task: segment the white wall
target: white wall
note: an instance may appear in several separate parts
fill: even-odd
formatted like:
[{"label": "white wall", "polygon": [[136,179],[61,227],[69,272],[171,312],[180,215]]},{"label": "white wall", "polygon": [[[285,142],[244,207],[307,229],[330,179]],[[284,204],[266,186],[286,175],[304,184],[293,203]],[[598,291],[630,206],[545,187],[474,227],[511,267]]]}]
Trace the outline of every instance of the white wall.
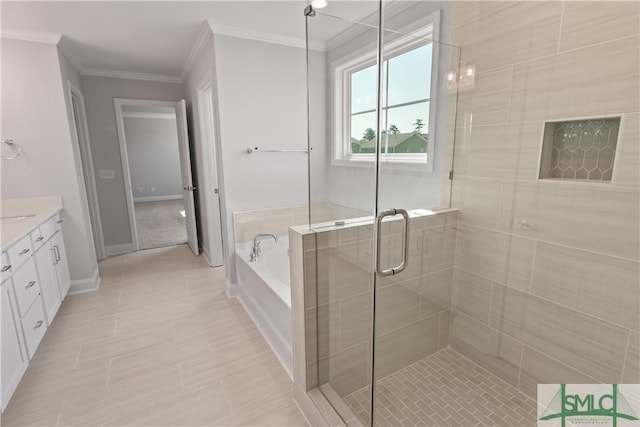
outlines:
[{"label": "white wall", "polygon": [[[121,245],[131,243],[130,229],[127,208],[125,187],[118,140],[113,98],[129,98],[170,101],[178,101],[183,98],[183,88],[181,84],[87,76],[82,76],[82,83],[85,99],[90,138],[97,183],[97,190],[100,207],[106,246]],[[99,173],[100,169],[111,169],[115,171],[115,179],[99,179]]]},{"label": "white wall", "polygon": [[134,200],[138,198],[149,198],[173,196],[182,198],[182,186],[177,131],[177,123],[175,118],[157,118],[123,117],[124,127]]},{"label": "white wall", "polygon": [[11,138],[23,147],[23,155],[15,161],[2,160],[2,198],[19,198],[57,195],[62,196],[64,207],[63,214],[65,243],[67,248],[72,282],[94,278],[97,267],[84,188],[79,152],[72,142],[66,99],[66,81],[70,79],[77,83],[80,79],[65,57],[59,57],[56,45],[2,39],[2,138]]},{"label": "white wall", "polygon": [[[192,142],[191,147],[193,154],[194,172],[197,189],[196,193],[198,206],[198,231],[202,249],[207,257],[212,253],[214,246],[220,244],[214,240],[220,232],[211,229],[221,223],[222,242],[225,260],[229,260],[232,256],[228,251],[228,237],[229,233],[228,222],[222,217],[222,212],[226,212],[224,177],[224,166],[222,162],[222,149],[220,145],[219,115],[217,105],[218,98],[217,94],[215,54],[213,40],[210,33],[208,38],[198,57],[185,77],[184,89],[190,118],[190,138]],[[212,101],[214,112],[214,145],[205,145],[201,131],[200,114],[198,102],[198,91],[201,85],[211,81],[212,87]],[[211,157],[215,157],[216,165],[211,165]],[[215,195],[215,188],[219,188],[219,193]],[[211,217],[207,206],[211,207]],[[232,269],[226,268],[227,274]],[[214,167],[218,170],[213,171]]]},{"label": "white wall", "polygon": [[[307,156],[303,153],[246,153],[247,148],[274,149],[304,149],[307,145],[306,100],[306,70],[304,49],[260,42],[219,35],[215,35],[214,39],[221,141],[227,209],[225,217],[229,233],[228,238],[232,242],[232,211],[299,205],[307,204]],[[322,174],[325,167],[322,155],[324,138],[320,137],[314,147],[319,156],[313,158],[318,161],[313,170],[317,181],[321,186],[326,180]],[[313,61],[323,61],[321,53],[312,52]],[[318,102],[318,111],[323,110],[323,102]]]}]

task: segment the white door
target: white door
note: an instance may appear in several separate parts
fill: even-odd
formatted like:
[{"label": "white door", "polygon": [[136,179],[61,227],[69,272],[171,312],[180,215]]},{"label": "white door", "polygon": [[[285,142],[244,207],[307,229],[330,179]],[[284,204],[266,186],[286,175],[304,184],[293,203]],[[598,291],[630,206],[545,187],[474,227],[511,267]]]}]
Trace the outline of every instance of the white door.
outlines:
[{"label": "white door", "polygon": [[193,185],[190,154],[186,112],[186,104],[185,100],[180,100],[175,106],[178,134],[178,140],[181,166],[181,170],[187,233],[187,242],[192,251],[195,255],[199,254],[196,225],[194,195],[193,191],[197,189]]},{"label": "white door", "polygon": [[203,246],[208,247],[210,265],[214,267],[223,265],[223,253],[220,200],[217,165],[217,158],[213,119],[214,113],[212,101],[213,97],[211,82],[207,78],[206,83],[198,91],[199,120],[204,160],[204,169],[205,188],[200,190],[199,196],[203,199],[206,205],[208,221],[208,235],[203,234]]}]

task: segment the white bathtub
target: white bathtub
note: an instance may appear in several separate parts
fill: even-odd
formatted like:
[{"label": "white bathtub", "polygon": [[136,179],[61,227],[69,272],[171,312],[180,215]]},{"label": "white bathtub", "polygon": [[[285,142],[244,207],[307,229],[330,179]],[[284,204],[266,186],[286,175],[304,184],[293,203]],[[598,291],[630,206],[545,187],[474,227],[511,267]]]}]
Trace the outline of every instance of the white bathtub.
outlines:
[{"label": "white bathtub", "polygon": [[291,378],[293,368],[291,320],[291,299],[289,270],[288,237],[284,236],[276,243],[271,239],[261,239],[262,252],[257,261],[251,263],[250,258],[253,242],[242,243],[236,245],[236,264],[238,276],[238,298]]}]

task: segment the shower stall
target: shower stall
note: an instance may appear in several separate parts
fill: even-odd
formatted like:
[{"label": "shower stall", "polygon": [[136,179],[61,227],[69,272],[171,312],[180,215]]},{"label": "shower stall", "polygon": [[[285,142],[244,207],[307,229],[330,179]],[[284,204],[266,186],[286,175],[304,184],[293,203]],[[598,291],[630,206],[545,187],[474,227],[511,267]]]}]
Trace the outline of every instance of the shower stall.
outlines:
[{"label": "shower stall", "polygon": [[[554,397],[554,384],[617,384],[633,409],[640,399],[639,336],[639,109],[638,3],[495,2],[382,1],[357,3],[373,6],[365,18],[357,6],[350,17],[332,15],[331,2],[326,9],[306,8],[308,106],[309,224],[290,229],[295,397],[312,423],[389,426],[412,425],[439,426],[532,426],[545,416],[545,389]],[[604,15],[599,28],[584,29],[584,17]],[[329,31],[334,34],[320,50],[315,43]]]}]

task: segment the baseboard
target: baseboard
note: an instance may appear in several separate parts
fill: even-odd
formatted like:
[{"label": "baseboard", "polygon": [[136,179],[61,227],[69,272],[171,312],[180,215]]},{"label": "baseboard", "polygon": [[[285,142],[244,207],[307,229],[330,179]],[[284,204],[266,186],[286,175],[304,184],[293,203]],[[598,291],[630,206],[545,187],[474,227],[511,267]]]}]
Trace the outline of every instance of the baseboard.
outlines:
[{"label": "baseboard", "polygon": [[167,196],[160,196],[138,197],[134,197],[133,199],[134,203],[139,202],[145,202],[162,201],[177,200],[181,200],[183,199],[183,195],[169,195]]},{"label": "baseboard", "polygon": [[236,283],[229,283],[227,280],[227,288],[225,292],[227,296],[229,299],[238,297],[238,284]]},{"label": "baseboard", "polygon": [[96,268],[91,278],[72,281],[69,290],[67,294],[75,294],[93,291],[97,290],[99,288],[101,280],[98,268]]},{"label": "baseboard", "polygon": [[118,255],[126,253],[133,252],[133,245],[132,243],[128,243],[126,244],[110,245],[105,247],[107,256],[111,256]]},{"label": "baseboard", "polygon": [[203,257],[207,263],[210,267],[213,267],[207,248],[203,246],[203,247],[200,248],[201,254],[202,252]]},{"label": "baseboard", "polygon": [[259,302],[254,299],[250,294],[240,292],[238,296],[238,300],[241,304],[257,328],[292,381],[293,381],[292,353],[292,349],[288,348],[286,340],[272,323],[267,315],[265,315]]}]

